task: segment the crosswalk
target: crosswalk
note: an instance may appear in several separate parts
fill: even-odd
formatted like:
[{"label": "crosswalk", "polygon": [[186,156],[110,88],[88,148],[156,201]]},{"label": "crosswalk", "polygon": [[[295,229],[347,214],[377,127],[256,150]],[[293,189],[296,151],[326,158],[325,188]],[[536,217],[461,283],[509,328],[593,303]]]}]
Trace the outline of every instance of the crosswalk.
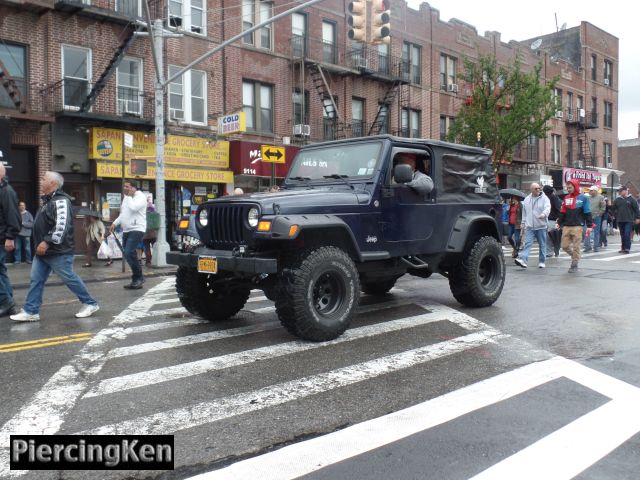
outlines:
[{"label": "crosswalk", "polygon": [[[429,409],[431,421],[410,421],[414,428],[427,429],[566,375],[617,401],[616,406],[626,408],[627,402],[640,402],[640,390],[621,382],[592,377],[580,365],[536,349],[464,313],[439,304],[424,304],[411,292],[395,287],[390,295],[379,297],[363,296],[354,324],[343,336],[329,342],[311,343],[292,338],[281,328],[270,301],[255,291],[236,320],[217,325],[192,317],[178,304],[173,277],[158,284],[118,314],[108,326],[99,332],[63,367],[0,429],[0,478],[23,475],[45,479],[40,472],[17,472],[8,470],[8,447],[10,434],[176,434],[176,445],[194,444],[203,449],[203,466],[236,455],[246,455],[317,428],[310,412],[330,412],[348,405],[371,412],[363,419],[373,422],[390,411],[406,416],[408,409]],[[300,461],[295,472],[258,463],[246,470],[242,463],[214,472],[210,478],[294,478],[340,460],[350,450],[345,447],[340,454],[325,445],[310,466]],[[459,377],[457,365],[465,354],[480,358],[514,358],[514,368],[500,364],[495,377],[483,378],[481,371]],[[371,393],[373,386],[386,381],[407,387],[426,381],[452,389],[433,399],[418,388],[409,400],[390,392]],[[302,426],[278,420],[284,432],[272,432],[265,426],[260,436],[262,444],[237,447],[235,436],[258,429],[260,424],[284,417],[298,419]],[[371,433],[369,446],[358,443],[359,452],[394,441],[392,437]],[[640,425],[635,422],[609,440],[610,445],[619,445],[630,430],[640,431]],[[576,464],[583,467],[606,455],[599,450]],[[234,437],[210,440],[211,432],[222,432],[232,430]],[[340,414],[324,428],[327,432],[340,426]],[[478,478],[519,478],[487,474]],[[601,420],[616,421],[607,413]],[[533,454],[538,461],[547,452]],[[571,478],[568,474],[552,478]]]},{"label": "crosswalk", "polygon": [[[591,260],[597,262],[603,262],[640,263],[637,257],[640,257],[640,244],[637,242],[632,244],[632,249],[630,254],[620,254],[619,251],[621,247],[619,240],[613,241],[610,240],[606,248],[601,248],[599,251],[581,252],[581,260]],[[529,259],[537,259],[539,252],[539,246],[535,241],[529,253]],[[570,261],[571,257],[565,252],[562,249],[558,257],[551,257],[561,261]],[[503,245],[503,251],[507,257],[511,256],[512,247]]]}]

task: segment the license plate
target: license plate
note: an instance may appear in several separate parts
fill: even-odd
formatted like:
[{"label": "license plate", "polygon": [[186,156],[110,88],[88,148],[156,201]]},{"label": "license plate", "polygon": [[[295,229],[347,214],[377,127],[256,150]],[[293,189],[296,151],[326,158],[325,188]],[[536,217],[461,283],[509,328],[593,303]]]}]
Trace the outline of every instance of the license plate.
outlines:
[{"label": "license plate", "polygon": [[216,274],[218,268],[217,261],[216,257],[206,256],[199,256],[198,259],[198,272],[205,273]]}]

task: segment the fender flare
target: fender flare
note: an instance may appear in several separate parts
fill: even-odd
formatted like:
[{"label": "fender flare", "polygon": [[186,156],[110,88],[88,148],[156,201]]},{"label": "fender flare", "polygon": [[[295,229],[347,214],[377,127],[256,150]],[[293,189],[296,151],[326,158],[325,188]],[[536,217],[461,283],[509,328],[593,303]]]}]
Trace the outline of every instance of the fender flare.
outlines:
[{"label": "fender flare", "polygon": [[474,211],[468,211],[460,214],[454,224],[448,240],[446,248],[448,252],[463,252],[469,237],[469,232],[476,230],[485,232],[499,241],[501,240],[497,223],[495,218],[487,214]]}]

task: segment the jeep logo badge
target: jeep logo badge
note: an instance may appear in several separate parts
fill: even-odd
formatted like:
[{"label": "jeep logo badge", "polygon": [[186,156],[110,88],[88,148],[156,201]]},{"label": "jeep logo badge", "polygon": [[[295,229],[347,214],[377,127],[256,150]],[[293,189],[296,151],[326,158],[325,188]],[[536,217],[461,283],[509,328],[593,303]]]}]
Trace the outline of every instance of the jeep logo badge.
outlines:
[{"label": "jeep logo badge", "polygon": [[485,181],[484,176],[479,176],[476,181],[478,185],[479,186],[474,189],[475,193],[486,193],[487,191],[487,187],[483,186]]}]

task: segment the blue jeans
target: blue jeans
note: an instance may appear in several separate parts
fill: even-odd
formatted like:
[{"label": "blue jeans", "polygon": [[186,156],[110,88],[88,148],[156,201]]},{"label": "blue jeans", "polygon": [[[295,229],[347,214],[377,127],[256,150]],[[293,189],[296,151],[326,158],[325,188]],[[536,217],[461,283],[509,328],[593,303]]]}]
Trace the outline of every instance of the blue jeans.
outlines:
[{"label": "blue jeans", "polygon": [[46,281],[52,271],[58,275],[64,283],[78,298],[82,304],[91,305],[97,305],[97,301],[90,295],[85,285],[81,279],[73,270],[73,254],[61,254],[63,255],[40,256],[36,255],[33,260],[31,271],[31,281],[29,290],[25,301],[24,310],[30,314],[38,314],[41,307],[44,287]]},{"label": "blue jeans", "polygon": [[545,263],[546,253],[547,227],[534,230],[530,228],[525,228],[525,245],[518,257],[526,262],[528,261],[529,253],[533,244],[534,238],[539,243],[539,263]]},{"label": "blue jeans", "polygon": [[15,239],[15,245],[14,258],[16,263],[21,263],[22,259],[22,249],[24,248],[25,255],[24,257],[26,262],[30,263],[32,261],[31,246],[31,242],[30,237],[22,236],[18,235]]},{"label": "blue jeans", "polygon": [[132,282],[139,282],[143,280],[143,275],[139,260],[138,261],[137,251],[138,245],[141,243],[144,236],[144,232],[136,231],[132,231],[123,233],[123,240],[124,256],[132,271]]},{"label": "blue jeans", "polygon": [[512,241],[514,245],[518,248],[520,243],[520,238],[521,230],[515,228],[517,227],[513,224],[509,224],[508,227],[508,239]]},{"label": "blue jeans", "polygon": [[584,247],[587,251],[593,248],[595,250],[599,249],[600,243],[601,228],[602,222],[602,217],[594,217],[593,222],[596,226],[592,230],[591,234],[588,236],[586,236],[586,225],[583,230],[584,232]]},{"label": "blue jeans", "polygon": [[6,252],[3,245],[0,242],[0,305],[4,305],[8,303],[13,304],[13,290],[9,279],[7,275],[6,260]]},{"label": "blue jeans", "polygon": [[631,245],[631,240],[630,235],[632,227],[632,222],[618,222],[618,227],[620,232],[621,238],[621,249],[624,250],[630,251]]}]

